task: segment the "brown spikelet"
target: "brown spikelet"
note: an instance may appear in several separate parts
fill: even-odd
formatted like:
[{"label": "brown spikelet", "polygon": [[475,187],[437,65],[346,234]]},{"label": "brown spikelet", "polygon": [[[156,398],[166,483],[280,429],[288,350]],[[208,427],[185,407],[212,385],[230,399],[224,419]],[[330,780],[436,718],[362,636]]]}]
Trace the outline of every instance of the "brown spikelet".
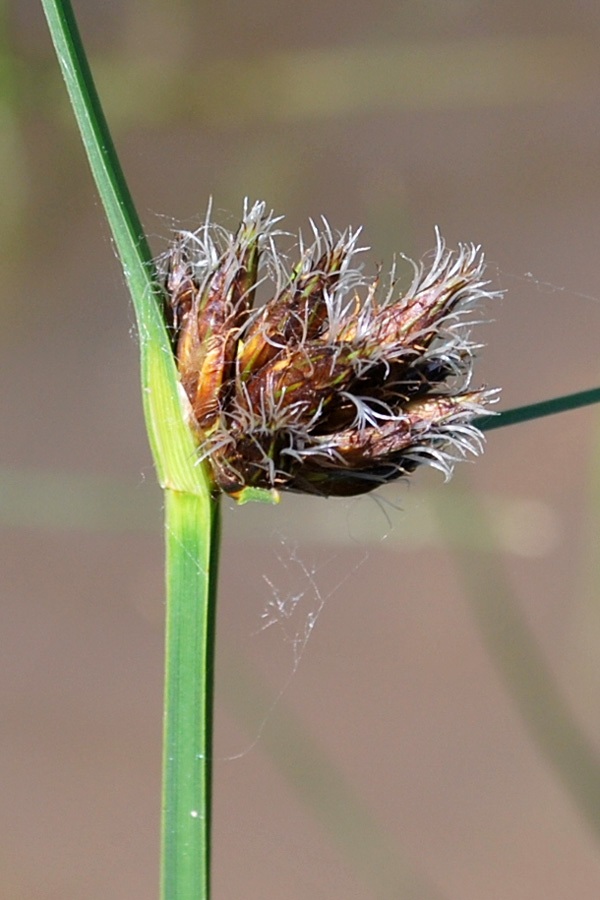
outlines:
[{"label": "brown spikelet", "polygon": [[[165,276],[182,385],[190,402],[191,425],[198,434],[201,457],[210,460],[216,487],[238,497],[245,488],[280,489],[328,495],[358,495],[413,471],[420,463],[430,463],[448,475],[456,459],[481,449],[482,436],[472,422],[495,397],[496,391],[470,389],[473,354],[468,313],[478,301],[498,296],[488,289],[480,247],[460,244],[456,254],[448,251],[438,232],[436,252],[430,266],[414,265],[414,282],[404,294],[398,294],[393,276],[382,300],[380,278],[367,279],[355,263],[357,234],[350,232],[334,236],[326,222],[320,231],[313,224],[314,244],[306,249],[300,240],[300,260],[290,269],[276,245],[278,221],[261,202],[245,208],[241,227],[233,235],[207,221],[197,232],[179,234],[168,256]],[[252,309],[258,284],[272,285],[272,295],[260,309]]]}]

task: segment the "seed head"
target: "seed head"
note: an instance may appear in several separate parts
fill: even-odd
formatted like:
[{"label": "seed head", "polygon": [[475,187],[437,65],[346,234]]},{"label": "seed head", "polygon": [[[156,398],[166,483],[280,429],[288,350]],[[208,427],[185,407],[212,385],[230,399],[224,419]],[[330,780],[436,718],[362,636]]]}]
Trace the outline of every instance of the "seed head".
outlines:
[{"label": "seed head", "polygon": [[[233,234],[207,220],[196,232],[180,232],[165,259],[164,276],[181,380],[187,398],[189,422],[199,438],[199,458],[209,460],[216,488],[238,497],[247,488],[297,491],[328,496],[358,495],[412,472],[420,463],[429,463],[449,475],[456,460],[481,450],[483,437],[473,423],[498,392],[470,386],[475,345],[470,339],[472,309],[479,301],[499,296],[489,289],[480,247],[460,244],[456,252],[448,251],[438,231],[435,255],[429,265],[413,263],[414,278],[404,295],[398,291],[394,270],[384,287],[379,276],[369,279],[356,261],[358,232],[333,234],[325,220],[320,229],[311,222],[314,238],[310,246],[298,239],[298,259],[291,267],[278,245],[284,233],[263,202],[245,206],[241,225]],[[258,286],[268,291],[268,300],[258,309],[253,308]]]}]

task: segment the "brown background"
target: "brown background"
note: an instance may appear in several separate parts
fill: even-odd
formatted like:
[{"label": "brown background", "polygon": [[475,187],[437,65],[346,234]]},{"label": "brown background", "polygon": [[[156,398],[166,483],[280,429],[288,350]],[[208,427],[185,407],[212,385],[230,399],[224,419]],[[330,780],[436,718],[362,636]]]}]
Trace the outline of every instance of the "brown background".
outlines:
[{"label": "brown background", "polygon": [[[214,861],[214,900],[365,898],[444,900],[597,898],[600,894],[600,830],[582,810],[590,791],[572,740],[534,729],[540,709],[556,720],[550,673],[579,733],[598,752],[600,680],[595,447],[597,412],[589,409],[492,433],[483,459],[460,468],[452,486],[425,472],[377,499],[331,502],[286,497],[279,508],[227,508],[218,640]],[[266,199],[294,230],[323,213],[335,228],[363,224],[373,266],[399,250],[418,257],[431,248],[435,223],[450,243],[469,239],[485,245],[494,283],[508,292],[492,311],[476,380],[502,386],[504,408],[592,386],[598,380],[600,184],[600,6],[592,0],[517,3],[510,0],[239,2],[77,2],[75,6],[134,197],[158,253],[174,222],[197,223],[211,194],[220,220],[235,225],[244,196]],[[58,76],[41,10],[32,0],[2,4],[4,73],[0,105],[2,285],[2,568],[0,716],[0,898],[36,900],[157,897],[163,609],[161,511],[140,410],[133,313]],[[482,551],[485,527],[465,506],[472,490],[485,510],[495,549]],[[520,651],[525,627],[547,669],[538,685],[535,657]],[[262,627],[277,598],[288,600],[278,624]],[[448,549],[445,529],[468,555]],[[309,616],[322,609],[306,643]]]}]

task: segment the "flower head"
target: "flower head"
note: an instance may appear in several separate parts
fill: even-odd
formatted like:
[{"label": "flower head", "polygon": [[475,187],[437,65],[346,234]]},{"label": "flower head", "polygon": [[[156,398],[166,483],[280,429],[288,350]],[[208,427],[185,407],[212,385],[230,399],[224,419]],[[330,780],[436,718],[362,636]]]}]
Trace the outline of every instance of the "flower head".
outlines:
[{"label": "flower head", "polygon": [[[187,400],[189,422],[199,438],[200,458],[209,460],[216,487],[237,497],[247,488],[280,489],[325,495],[358,495],[411,472],[421,463],[429,463],[449,475],[456,460],[481,450],[482,436],[473,423],[497,392],[470,387],[474,349],[469,314],[478,301],[498,295],[488,289],[480,247],[460,244],[456,253],[448,250],[438,231],[435,255],[429,265],[413,263],[414,278],[407,292],[399,294],[393,272],[386,288],[379,277],[368,279],[356,261],[358,232],[333,233],[325,221],[320,231],[313,223],[314,241],[308,246],[299,240],[298,261],[290,267],[278,247],[278,220],[261,202],[245,208],[240,228],[233,234],[207,220],[198,231],[179,233],[166,259],[165,277],[181,381]],[[254,309],[257,287],[268,290],[267,302]]]}]

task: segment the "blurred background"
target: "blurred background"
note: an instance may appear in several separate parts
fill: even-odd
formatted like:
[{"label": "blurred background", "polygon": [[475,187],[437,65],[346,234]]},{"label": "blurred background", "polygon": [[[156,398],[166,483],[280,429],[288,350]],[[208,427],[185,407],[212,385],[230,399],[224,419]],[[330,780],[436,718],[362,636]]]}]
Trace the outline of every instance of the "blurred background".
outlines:
[{"label": "blurred background", "polygon": [[[214,898],[453,900],[597,898],[600,894],[600,672],[598,411],[593,408],[491,432],[483,459],[459,467],[450,486],[432,471],[358,501],[329,501],[286,496],[278,508],[226,506],[218,636],[215,785]],[[77,0],[75,8],[127,178],[155,250],[162,253],[173,227],[198,225],[212,195],[215,219],[235,228],[244,197],[266,200],[295,231],[323,213],[335,228],[363,225],[371,269],[400,251],[418,259],[433,247],[436,224],[451,246],[460,240],[484,244],[494,285],[507,293],[487,311],[475,382],[501,386],[504,409],[593,386],[598,382],[600,179],[600,7],[592,0],[399,0],[286,2],[225,0]],[[0,504],[2,552],[0,770],[2,774],[0,897],[7,900],[124,899],[157,897],[163,618],[161,507],[142,421],[133,312],[74,125],[38,2],[0,2],[0,239],[2,243],[2,442]]]}]

